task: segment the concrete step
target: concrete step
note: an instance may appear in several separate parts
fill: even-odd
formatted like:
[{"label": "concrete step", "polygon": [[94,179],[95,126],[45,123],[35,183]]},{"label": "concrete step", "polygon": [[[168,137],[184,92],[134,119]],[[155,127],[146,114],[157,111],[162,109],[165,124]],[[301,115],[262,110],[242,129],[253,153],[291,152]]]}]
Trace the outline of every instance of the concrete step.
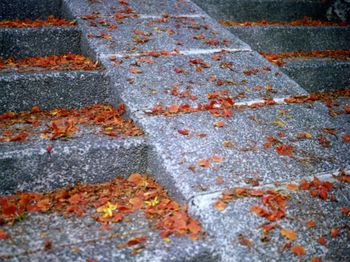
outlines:
[{"label": "concrete step", "polygon": [[54,0],[50,1],[42,0],[29,0],[25,1],[19,0],[2,0],[0,4],[0,20],[11,19],[23,19],[27,18],[32,19],[46,19],[48,16],[53,15],[57,17],[65,17],[62,13],[62,0]]},{"label": "concrete step", "polygon": [[[188,200],[195,195],[223,190],[236,185],[247,185],[253,181],[264,184],[296,180],[306,176],[335,169],[349,165],[349,158],[347,153],[350,149],[350,144],[341,138],[350,131],[349,114],[344,116],[346,120],[339,121],[329,116],[327,107],[319,103],[311,104],[305,104],[268,106],[252,109],[233,111],[233,116],[226,118],[218,118],[207,112],[203,112],[173,116],[159,116],[144,118],[139,121],[149,138],[152,146],[149,163],[157,180],[166,186],[168,190],[180,199]],[[285,143],[292,148],[293,152],[288,156],[279,153],[277,147]],[[310,133],[310,139],[298,138],[298,133]],[[275,137],[278,142],[267,146],[269,136]],[[334,128],[335,136],[325,132],[327,128]],[[188,130],[188,135],[183,134],[178,130]],[[217,127],[219,120],[224,124],[221,128]]]},{"label": "concrete step", "polygon": [[146,159],[147,149],[145,141],[142,136],[143,132],[134,125],[132,121],[121,117],[122,109],[118,111],[107,105],[94,105],[78,109],[56,109],[45,111],[36,107],[31,112],[7,113],[1,115],[0,158],[0,194],[13,193],[18,190],[33,191],[46,191],[79,182],[102,182],[117,176],[125,176],[135,172],[145,172],[147,165]]},{"label": "concrete step", "polygon": [[59,107],[68,107],[72,108],[97,103],[103,103],[110,100],[110,92],[108,78],[104,77],[101,71],[63,71],[41,72],[17,73],[19,72],[3,73],[0,72],[0,85],[2,89],[2,93],[0,111],[2,113],[9,111],[23,111],[30,110],[32,106],[37,105],[44,109],[49,109]]},{"label": "concrete step", "polygon": [[285,61],[287,64],[280,69],[283,71],[297,82],[309,92],[327,91],[346,88],[350,88],[350,61],[346,61],[324,58],[315,58],[309,59],[296,58],[292,59],[286,59]]},{"label": "concrete step", "polygon": [[[228,201],[227,208],[221,211],[214,207],[222,193],[204,194],[193,199],[190,206],[191,214],[200,216],[204,228],[216,236],[218,248],[220,247],[222,256],[220,261],[298,261],[302,260],[309,261],[317,258],[321,261],[331,260],[336,261],[345,261],[349,260],[348,243],[348,209],[342,209],[348,206],[350,194],[349,183],[337,181],[332,177],[333,173],[317,175],[321,182],[326,182],[331,186],[331,190],[327,191],[328,197],[324,200],[316,196],[314,197],[310,194],[315,188],[308,190],[298,190],[299,181],[293,180],[279,186],[273,185],[263,185],[259,187],[248,187],[258,191],[269,190],[274,193],[279,192],[280,199],[285,198],[282,202],[286,205],[282,212],[285,212],[285,217],[271,221],[254,213],[253,208],[260,207],[266,210],[271,211],[259,197],[243,196],[232,198]],[[264,199],[273,198],[272,194],[264,193]],[[288,189],[288,183],[295,186]],[[307,181],[313,181],[312,176]],[[338,171],[333,175],[339,175]]]},{"label": "concrete step", "polygon": [[248,1],[242,0],[194,0],[194,2],[202,8],[211,16],[217,19],[228,19],[238,21],[257,21],[261,20],[280,21],[289,21],[301,19],[305,16],[311,17],[315,19],[319,19],[326,20],[326,14],[329,4],[327,1],[319,0],[307,0],[303,1],[289,0],[252,0]]},{"label": "concrete step", "polygon": [[[21,221],[16,221],[12,226],[10,222],[1,226],[1,233],[6,232],[7,238],[2,237],[0,249],[0,260],[6,261],[139,261],[216,261],[218,256],[208,240],[203,240],[203,233],[198,222],[188,215],[185,207],[179,205],[167,195],[157,183],[138,174],[134,174],[134,179],[129,179],[114,178],[103,184],[81,184],[80,186],[63,188],[45,195],[41,198],[48,200],[50,204],[49,209],[44,208],[42,212],[35,212],[21,213]],[[1,205],[7,203],[13,207],[11,196],[1,197]],[[34,202],[21,204],[17,200],[17,206],[35,206]],[[9,220],[5,213],[0,208],[0,218]],[[177,218],[174,224],[165,224],[166,221],[173,221],[172,215]],[[20,198],[24,200],[26,195],[21,193]],[[75,199],[79,204],[72,205]],[[138,184],[136,178],[142,179]],[[191,227],[188,222],[197,227]],[[142,200],[135,203],[135,199]],[[115,206],[107,209],[109,205]],[[170,203],[166,207],[164,203]],[[153,200],[155,195],[157,200]]]},{"label": "concrete step", "polygon": [[227,28],[234,34],[244,41],[250,44],[253,49],[264,52],[271,52],[275,53],[301,51],[326,50],[333,50],[342,49],[346,50],[350,49],[350,27],[340,26],[321,26],[317,27],[307,26],[231,26]]},{"label": "concrete step", "polygon": [[80,54],[82,52],[80,43],[81,35],[79,30],[74,27],[43,27],[39,28],[0,28],[0,37],[2,41],[0,43],[0,57],[6,58],[11,57],[17,58],[53,55],[60,55],[68,53]]}]

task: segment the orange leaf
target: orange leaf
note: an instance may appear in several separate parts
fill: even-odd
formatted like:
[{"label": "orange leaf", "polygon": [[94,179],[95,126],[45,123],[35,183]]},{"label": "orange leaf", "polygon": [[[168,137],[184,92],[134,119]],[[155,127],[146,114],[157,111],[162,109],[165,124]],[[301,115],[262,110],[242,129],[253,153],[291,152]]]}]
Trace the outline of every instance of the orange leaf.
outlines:
[{"label": "orange leaf", "polygon": [[138,68],[134,67],[130,68],[129,67],[129,72],[134,74],[138,74],[142,73],[142,70]]},{"label": "orange leaf", "polygon": [[190,232],[194,234],[198,234],[201,230],[201,227],[198,222],[192,219],[188,225],[189,226],[187,226]]},{"label": "orange leaf", "polygon": [[216,127],[221,128],[226,124],[222,121],[217,121],[219,122],[215,122],[214,125]]},{"label": "orange leaf", "polygon": [[0,229],[0,240],[3,240],[8,238],[9,236],[10,235],[6,232]]},{"label": "orange leaf", "polygon": [[189,135],[190,131],[186,129],[179,129],[178,132],[179,133],[182,135]]},{"label": "orange leaf", "polygon": [[280,144],[282,145],[277,146],[275,149],[278,154],[285,156],[292,156],[294,152],[294,147],[290,145],[284,144]]},{"label": "orange leaf", "polygon": [[321,236],[318,241],[320,243],[318,244],[324,245],[328,242],[327,241],[325,237],[323,236]]},{"label": "orange leaf", "polygon": [[347,143],[350,142],[350,134],[346,134],[342,136],[342,138],[343,142]]},{"label": "orange leaf", "polygon": [[309,220],[308,222],[307,220],[306,226],[309,228],[311,228],[315,226],[316,224],[317,223],[313,220]]},{"label": "orange leaf", "polygon": [[299,186],[295,184],[290,183],[286,185],[286,186],[288,190],[293,190],[294,191],[299,189]]},{"label": "orange leaf", "polygon": [[322,262],[321,258],[313,256],[314,257],[312,257],[310,262]]},{"label": "orange leaf", "polygon": [[222,210],[226,209],[227,205],[226,203],[220,200],[218,200],[214,205],[214,207],[220,211],[224,211]]},{"label": "orange leaf", "polygon": [[129,204],[130,202],[133,206],[133,208],[137,209],[143,207],[144,202],[141,198],[137,197],[133,198],[132,197],[129,201]]},{"label": "orange leaf", "polygon": [[198,165],[204,168],[209,168],[210,166],[210,162],[209,161],[204,159],[205,160],[198,160],[197,163]]},{"label": "orange leaf", "polygon": [[295,241],[297,238],[297,233],[295,231],[284,228],[282,228],[280,232],[282,236],[286,237],[287,238],[292,241]]},{"label": "orange leaf", "polygon": [[134,174],[131,174],[127,180],[132,183],[133,183],[137,186],[138,185],[143,181],[143,176],[142,178],[141,174],[137,173],[132,173]]},{"label": "orange leaf", "polygon": [[297,256],[303,256],[305,254],[305,250],[303,246],[300,245],[296,245],[291,248],[291,252],[295,254]]},{"label": "orange leaf", "polygon": [[330,232],[331,237],[334,238],[338,236],[339,234],[339,230],[336,228],[332,228]]},{"label": "orange leaf", "polygon": [[130,239],[127,243],[128,246],[136,245],[141,243],[147,240],[147,237],[135,237],[137,238]]},{"label": "orange leaf", "polygon": [[350,216],[350,208],[346,207],[342,207],[341,209],[340,207],[340,211],[345,215]]},{"label": "orange leaf", "polygon": [[211,159],[213,162],[217,162],[218,163],[222,162],[223,158],[223,157],[216,155],[215,155],[211,157]]}]

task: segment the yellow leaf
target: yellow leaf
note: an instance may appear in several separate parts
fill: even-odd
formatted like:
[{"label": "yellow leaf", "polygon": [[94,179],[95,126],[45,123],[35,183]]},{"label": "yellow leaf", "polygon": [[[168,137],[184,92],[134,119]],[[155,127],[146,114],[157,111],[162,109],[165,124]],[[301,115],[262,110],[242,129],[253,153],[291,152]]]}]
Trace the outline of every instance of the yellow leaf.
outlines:
[{"label": "yellow leaf", "polygon": [[284,228],[282,228],[280,232],[282,236],[283,236],[287,238],[292,241],[296,240],[297,238],[297,233],[295,231]]}]

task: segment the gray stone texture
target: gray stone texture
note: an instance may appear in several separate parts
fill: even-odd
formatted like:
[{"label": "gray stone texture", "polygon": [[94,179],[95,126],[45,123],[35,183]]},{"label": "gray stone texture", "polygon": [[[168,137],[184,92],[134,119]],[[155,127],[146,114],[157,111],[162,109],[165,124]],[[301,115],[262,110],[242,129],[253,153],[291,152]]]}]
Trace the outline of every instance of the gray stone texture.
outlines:
[{"label": "gray stone texture", "polygon": [[0,112],[15,111],[23,111],[30,110],[34,105],[38,105],[44,109],[49,109],[59,107],[64,107],[73,108],[91,104],[107,102],[112,100],[109,95],[108,79],[104,78],[100,71],[58,71],[56,72],[41,72],[19,73],[13,72],[0,75],[0,84],[2,92]]},{"label": "gray stone texture", "polygon": [[[98,135],[89,134],[73,137],[66,141],[62,140],[51,141],[49,140],[38,140],[24,143],[16,142],[3,143],[0,147],[0,194],[4,194],[13,193],[17,191],[39,191],[44,192],[79,182],[101,182],[110,180],[117,176],[122,176],[126,177],[132,173],[137,172],[145,172],[147,167],[146,157],[147,149],[143,138],[112,138],[100,134]],[[50,144],[53,148],[50,154],[47,149]]]},{"label": "gray stone texture", "polygon": [[348,50],[350,47],[350,27],[329,26],[325,27],[301,26],[235,26],[233,27],[227,27],[230,31],[244,41],[250,44],[253,49],[258,51],[278,53],[283,52],[305,51],[322,50],[330,50],[341,49]]},{"label": "gray stone texture", "polygon": [[[238,199],[230,203],[225,211],[220,211],[214,208],[214,203],[221,194],[216,194],[199,196],[193,199],[189,207],[192,213],[199,216],[206,230],[215,236],[217,240],[217,245],[221,250],[221,261],[310,261],[312,257],[318,257],[325,261],[346,261],[350,260],[349,245],[348,219],[345,214],[341,214],[340,208],[348,205],[349,201],[349,185],[337,183],[331,193],[336,197],[337,201],[332,202],[328,200],[324,201],[318,198],[313,198],[308,191],[297,191],[279,190],[284,194],[290,195],[291,199],[287,202],[286,217],[275,223],[284,228],[297,232],[297,239],[291,242],[280,234],[280,229],[275,229],[270,232],[267,238],[263,238],[263,234],[261,226],[268,223],[269,221],[256,215],[250,211],[251,206],[258,204],[263,207],[262,201],[252,198],[244,198]],[[291,246],[298,245],[302,245],[305,250],[305,255],[299,258],[291,252],[289,248],[283,249],[283,244],[290,242]],[[239,241],[239,234],[252,243],[250,248]],[[339,231],[339,235],[333,238],[329,235],[332,228],[337,228]],[[326,237],[326,245],[321,245],[318,241],[321,236]],[[305,224],[311,220],[315,221],[315,227],[309,228]]]},{"label": "gray stone texture", "polygon": [[59,55],[70,53],[77,54],[81,53],[80,42],[81,36],[79,30],[74,27],[42,27],[40,28],[22,28],[18,29],[8,28],[0,29],[0,56],[4,58],[12,57],[17,58],[21,58],[38,56]]},{"label": "gray stone texture", "polygon": [[217,19],[230,19],[238,21],[255,21],[260,20],[283,21],[288,21],[301,19],[305,16],[310,16],[316,19],[325,19],[327,10],[330,4],[326,1],[320,0],[305,0],[301,1],[289,0],[248,0],[250,1],[242,0],[194,0],[194,2],[202,8],[211,16]]},{"label": "gray stone texture", "polygon": [[345,61],[325,58],[325,59],[318,58],[308,59],[297,58],[295,59],[286,59],[287,64],[280,69],[283,71],[297,82],[302,86],[309,92],[328,91],[339,89],[348,88],[350,87],[350,61]]}]

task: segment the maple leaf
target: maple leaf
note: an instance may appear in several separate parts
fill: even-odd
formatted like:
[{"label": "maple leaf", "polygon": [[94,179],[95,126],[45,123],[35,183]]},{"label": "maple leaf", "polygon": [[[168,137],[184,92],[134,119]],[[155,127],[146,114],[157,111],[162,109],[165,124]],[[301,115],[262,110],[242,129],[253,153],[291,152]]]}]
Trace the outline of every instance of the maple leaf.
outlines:
[{"label": "maple leaf", "polygon": [[284,144],[280,144],[282,145],[277,146],[275,149],[276,152],[281,155],[286,156],[292,156],[294,152],[294,147],[290,145]]},{"label": "maple leaf", "polygon": [[136,237],[129,240],[128,239],[127,245],[130,246],[136,245],[144,242],[147,240],[147,237],[143,236],[145,237]]},{"label": "maple leaf", "polygon": [[292,241],[295,241],[297,238],[297,233],[295,231],[284,228],[282,228],[280,232],[282,236],[286,237],[287,238]]},{"label": "maple leaf", "polygon": [[214,125],[216,127],[221,128],[226,124],[222,121],[217,121],[219,122],[215,122]]},{"label": "maple leaf", "polygon": [[347,143],[350,142],[350,134],[344,134],[342,137],[343,142]]},{"label": "maple leaf", "polygon": [[226,209],[227,205],[224,201],[220,200],[219,199],[216,203],[215,201],[214,207],[220,211],[224,211],[222,210]]},{"label": "maple leaf", "polygon": [[189,135],[190,133],[191,132],[187,129],[179,129],[178,132],[179,134],[184,135]]},{"label": "maple leaf", "polygon": [[6,232],[0,229],[0,240],[4,240],[8,238],[9,238],[9,234]]},{"label": "maple leaf", "polygon": [[327,241],[325,237],[323,236],[321,236],[318,240],[319,244],[324,245],[328,242]]},{"label": "maple leaf", "polygon": [[209,168],[210,166],[210,162],[208,160],[204,159],[200,160],[198,160],[197,163],[198,165],[204,168]]},{"label": "maple leaf", "polygon": [[305,254],[305,250],[303,246],[299,245],[294,245],[296,246],[291,247],[291,252],[295,254],[297,256],[303,256]]},{"label": "maple leaf", "polygon": [[118,206],[115,204],[113,204],[109,202],[107,202],[107,204],[101,207],[97,208],[96,212],[103,213],[103,218],[105,218],[112,217],[113,215],[113,211],[117,209]]},{"label": "maple leaf", "polygon": [[346,207],[342,207],[341,209],[340,207],[340,210],[342,213],[343,214],[350,217],[350,208]]},{"label": "maple leaf", "polygon": [[140,69],[135,67],[131,67],[130,69],[129,67],[129,72],[135,74],[140,74],[144,72]]},{"label": "maple leaf", "polygon": [[314,220],[310,220],[308,221],[307,221],[306,225],[308,228],[312,228],[312,227],[316,226],[316,222]]}]

